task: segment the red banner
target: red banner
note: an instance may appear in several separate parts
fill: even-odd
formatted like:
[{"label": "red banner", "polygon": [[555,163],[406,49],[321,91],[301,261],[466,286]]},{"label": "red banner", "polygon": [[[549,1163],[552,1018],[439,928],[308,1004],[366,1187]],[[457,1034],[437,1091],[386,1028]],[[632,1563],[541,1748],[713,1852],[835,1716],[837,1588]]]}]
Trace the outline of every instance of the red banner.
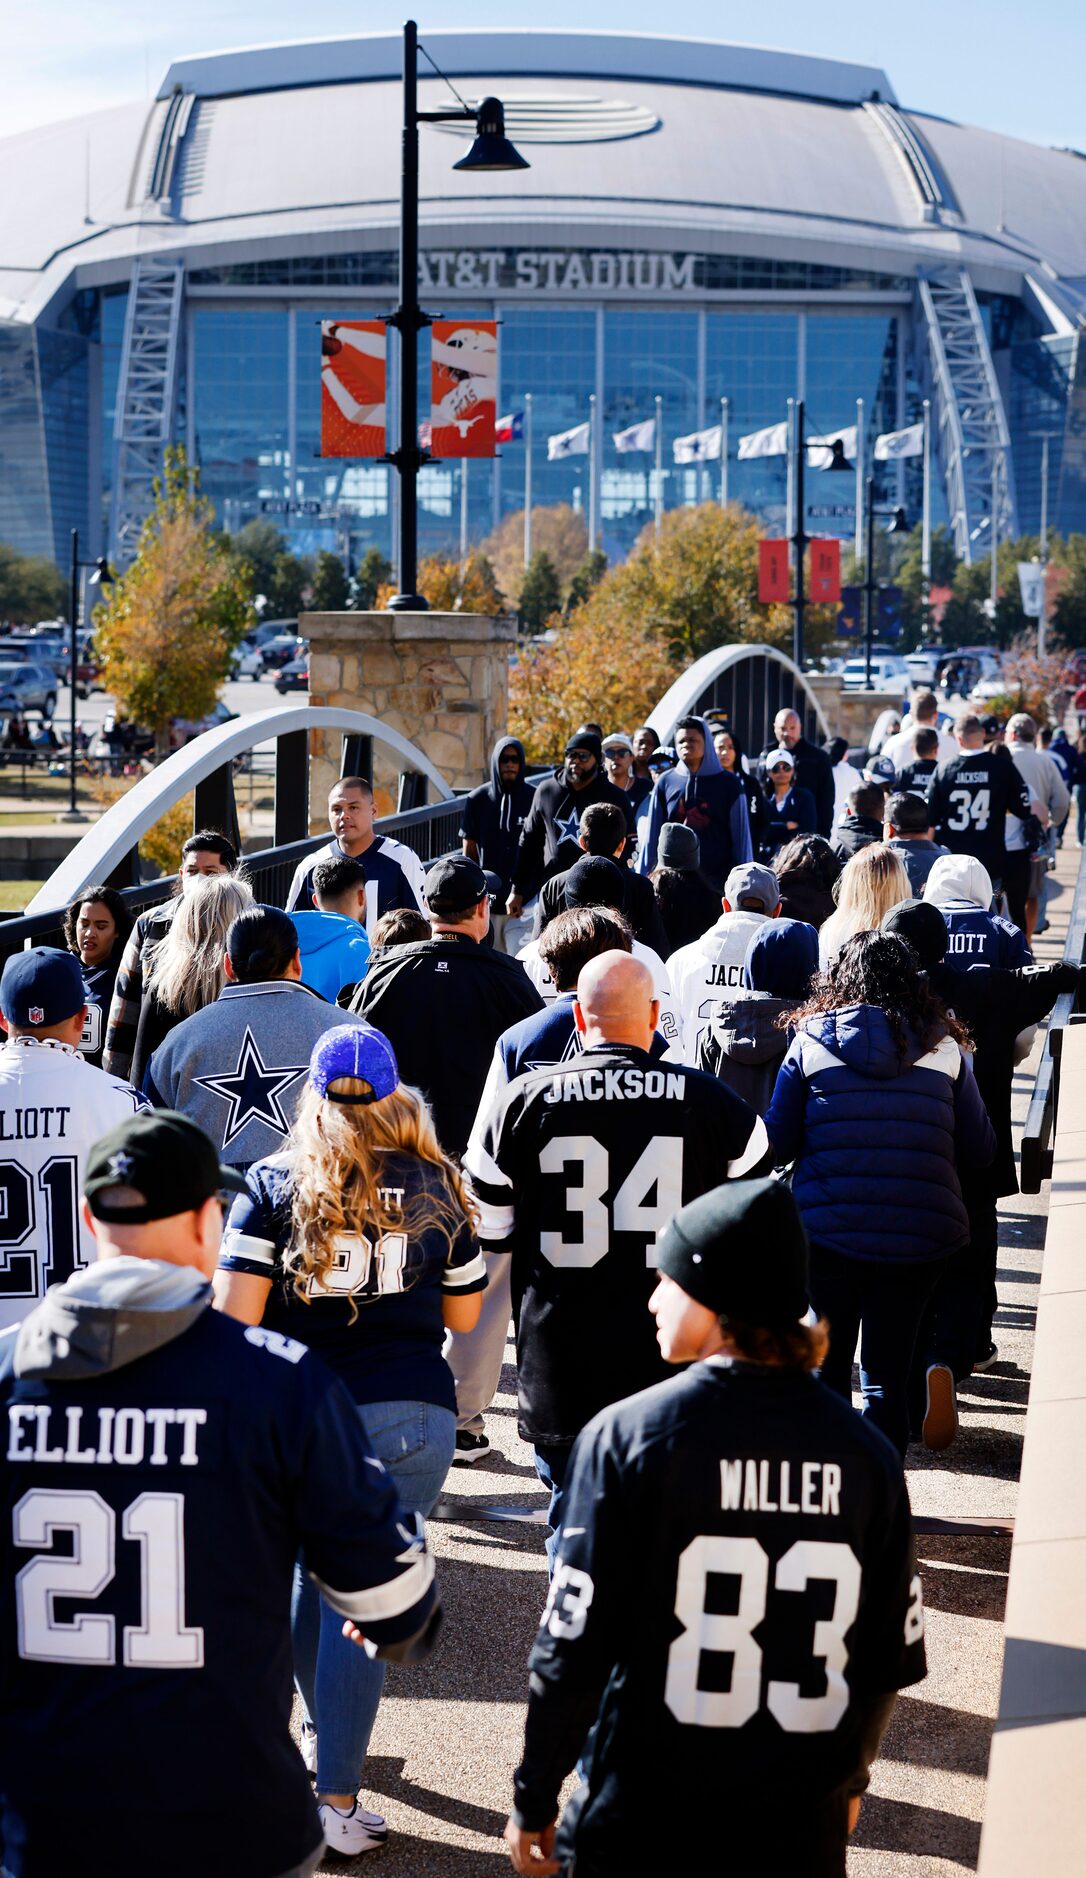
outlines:
[{"label": "red banner", "polygon": [[839,603],[841,596],[840,563],[840,541],[836,539],[819,539],[810,543],[809,599],[813,602]]},{"label": "red banner", "polygon": [[788,541],[783,539],[764,539],[758,543],[758,599],[762,604],[789,600],[789,580]]},{"label": "red banner", "polygon": [[326,321],[321,324],[322,371],[320,456],[324,457],[382,457],[386,450],[386,326],[384,321]]},{"label": "red banner", "polygon": [[432,327],[431,384],[431,453],[436,458],[487,458],[496,454],[497,324],[493,321],[448,320],[435,322]]}]

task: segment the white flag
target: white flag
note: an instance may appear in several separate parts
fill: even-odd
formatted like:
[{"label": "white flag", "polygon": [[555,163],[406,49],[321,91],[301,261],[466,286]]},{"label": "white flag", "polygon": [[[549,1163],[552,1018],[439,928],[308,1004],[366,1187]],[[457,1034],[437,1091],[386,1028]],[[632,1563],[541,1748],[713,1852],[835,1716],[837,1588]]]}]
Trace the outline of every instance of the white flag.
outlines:
[{"label": "white flag", "polygon": [[840,440],[845,458],[853,462],[857,449],[857,428],[854,424],[843,429],[829,432],[819,436],[809,436],[806,440],[808,466],[813,469],[822,470],[829,468],[833,460],[833,443]]},{"label": "white flag", "polygon": [[876,440],[873,453],[875,461],[889,461],[923,454],[923,423],[921,422],[898,431],[882,434]]},{"label": "white flag", "polygon": [[720,424],[674,440],[673,448],[675,464],[687,464],[720,459],[722,432]]},{"label": "white flag", "polygon": [[622,453],[641,451],[651,452],[655,447],[656,422],[654,417],[639,422],[617,433],[612,433],[614,446],[617,452]]},{"label": "white flag", "polygon": [[1040,564],[1035,562],[1023,563],[1019,562],[1017,568],[1023,612],[1026,616],[1039,619],[1044,612],[1045,589],[1045,568]]},{"label": "white flag", "polygon": [[547,442],[547,460],[551,461],[575,455],[588,454],[590,446],[590,424],[586,422],[567,431],[549,436]]},{"label": "white flag", "polygon": [[788,422],[785,420],[779,423],[739,438],[737,454],[739,461],[768,456],[788,455]]}]

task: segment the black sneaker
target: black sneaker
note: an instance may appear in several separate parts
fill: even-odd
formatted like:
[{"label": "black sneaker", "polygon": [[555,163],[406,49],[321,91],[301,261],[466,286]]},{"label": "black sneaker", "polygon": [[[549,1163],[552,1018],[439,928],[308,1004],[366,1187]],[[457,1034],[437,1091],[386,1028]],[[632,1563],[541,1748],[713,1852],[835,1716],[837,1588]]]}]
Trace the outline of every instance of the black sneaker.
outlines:
[{"label": "black sneaker", "polygon": [[973,1365],[973,1373],[982,1373],[992,1368],[999,1360],[999,1352],[998,1347],[994,1342],[990,1342],[985,1352],[977,1356]]},{"label": "black sneaker", "polygon": [[491,1445],[485,1433],[477,1434],[458,1428],[455,1439],[455,1450],[452,1465],[468,1466],[485,1457],[491,1452]]}]

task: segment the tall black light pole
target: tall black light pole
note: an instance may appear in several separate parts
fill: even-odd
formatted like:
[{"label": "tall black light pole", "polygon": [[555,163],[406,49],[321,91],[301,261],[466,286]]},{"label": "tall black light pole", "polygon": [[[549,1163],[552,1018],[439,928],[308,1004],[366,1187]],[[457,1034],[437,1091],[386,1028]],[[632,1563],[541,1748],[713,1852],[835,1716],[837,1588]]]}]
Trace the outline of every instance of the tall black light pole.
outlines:
[{"label": "tall black light pole", "polygon": [[805,609],[805,552],[808,540],[805,530],[804,468],[805,464],[805,407],[803,398],[795,403],[794,432],[794,532],[791,538],[795,553],[795,565],[793,661],[799,671],[803,670]]},{"label": "tall black light pole", "polygon": [[400,358],[398,447],[387,456],[400,477],[399,554],[399,592],[389,600],[389,610],[420,611],[429,608],[426,599],[415,591],[417,584],[417,473],[430,456],[418,444],[418,333],[432,322],[419,305],[418,288],[418,125],[423,122],[476,121],[476,136],[470,151],[452,168],[477,172],[508,171],[530,167],[505,136],[503,105],[495,98],[485,98],[476,110],[461,101],[459,109],[421,112],[417,108],[418,25],[409,19],[404,25],[399,304],[388,322],[398,330]]},{"label": "tall black light pole", "polygon": [[878,589],[874,564],[875,526],[876,515],[893,517],[889,534],[908,533],[908,525],[904,509],[887,506],[877,508],[874,499],[874,478],[869,474],[864,485],[867,510],[864,593],[865,597],[865,688],[871,690],[871,678],[876,596]]},{"label": "tall black light pole", "polygon": [[77,753],[76,749],[77,721],[78,624],[79,620],[79,578],[81,570],[92,569],[92,583],[100,585],[111,584],[113,578],[105,557],[99,557],[96,561],[85,562],[80,560],[78,528],[71,529],[69,607],[70,652],[69,667],[70,698],[69,703],[69,795],[68,809],[62,819],[80,821],[84,819],[77,806]]}]

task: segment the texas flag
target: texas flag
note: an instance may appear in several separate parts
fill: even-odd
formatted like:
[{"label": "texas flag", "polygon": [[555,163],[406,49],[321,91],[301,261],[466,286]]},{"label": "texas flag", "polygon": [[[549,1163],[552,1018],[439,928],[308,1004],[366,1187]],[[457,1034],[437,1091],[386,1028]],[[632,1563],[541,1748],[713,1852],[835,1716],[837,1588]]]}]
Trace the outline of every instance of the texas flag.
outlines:
[{"label": "texas flag", "polygon": [[499,443],[507,443],[521,440],[523,436],[524,411],[518,411],[506,416],[499,417],[496,422],[495,431],[495,440]]}]

